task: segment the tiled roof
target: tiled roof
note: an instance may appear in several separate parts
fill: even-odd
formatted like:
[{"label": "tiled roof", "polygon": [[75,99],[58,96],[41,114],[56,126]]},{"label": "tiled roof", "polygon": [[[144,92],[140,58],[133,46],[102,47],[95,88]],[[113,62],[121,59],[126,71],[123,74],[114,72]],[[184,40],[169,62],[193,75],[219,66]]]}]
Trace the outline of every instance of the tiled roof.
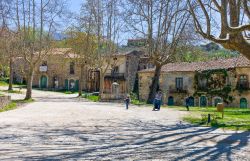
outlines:
[{"label": "tiled roof", "polygon": [[[176,63],[170,63],[163,66],[161,71],[164,72],[183,72],[198,71],[202,71],[212,69],[226,69],[238,67],[250,67],[250,61],[246,58],[244,56],[240,56],[238,57],[227,59],[221,59],[204,62],[194,62],[190,63],[186,62]],[[154,68],[150,68],[152,69],[146,69],[139,72],[153,72],[154,70]]]}]

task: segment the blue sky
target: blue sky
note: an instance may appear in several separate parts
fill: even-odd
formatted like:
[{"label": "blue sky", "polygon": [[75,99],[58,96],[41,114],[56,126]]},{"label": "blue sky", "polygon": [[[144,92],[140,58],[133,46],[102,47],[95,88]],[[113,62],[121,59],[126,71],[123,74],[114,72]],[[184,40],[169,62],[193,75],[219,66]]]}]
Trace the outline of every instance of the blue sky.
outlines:
[{"label": "blue sky", "polygon": [[83,0],[69,0],[68,3],[70,7],[70,10],[75,12],[79,12],[81,6],[81,2],[82,4]]}]

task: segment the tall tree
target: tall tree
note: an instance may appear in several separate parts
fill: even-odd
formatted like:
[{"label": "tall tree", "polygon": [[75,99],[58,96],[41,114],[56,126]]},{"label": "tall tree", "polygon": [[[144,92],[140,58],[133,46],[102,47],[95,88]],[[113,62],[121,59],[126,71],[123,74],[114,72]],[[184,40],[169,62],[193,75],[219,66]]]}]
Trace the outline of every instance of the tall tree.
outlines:
[{"label": "tall tree", "polygon": [[190,12],[193,18],[194,24],[196,31],[206,39],[210,40],[216,43],[221,44],[224,48],[237,51],[241,53],[250,59],[250,42],[248,41],[249,37],[250,23],[249,25],[250,11],[250,0],[188,0]]},{"label": "tall tree", "polygon": [[189,19],[189,14],[187,11],[187,3],[180,0],[125,0],[124,5],[124,19],[127,25],[128,29],[134,33],[138,37],[146,38],[147,40],[146,52],[148,56],[151,61],[155,66],[155,70],[153,79],[150,87],[150,91],[147,102],[152,103],[156,92],[157,92],[159,84],[159,79],[162,66],[170,62],[174,61],[174,56],[176,53],[178,45],[181,42],[182,34]]},{"label": "tall tree", "polygon": [[90,29],[89,27],[88,29],[84,30],[87,32],[83,32],[79,30],[73,30],[68,32],[69,37],[70,36],[66,41],[66,43],[71,49],[70,51],[74,53],[74,58],[80,68],[79,75],[80,75],[79,82],[79,88],[78,95],[81,96],[82,96],[83,84],[84,76],[84,72],[87,67],[91,68],[92,66],[93,68],[93,60],[94,60],[97,48],[97,40],[95,35],[91,34]]},{"label": "tall tree", "polygon": [[97,38],[97,45],[98,47],[96,56],[94,60],[95,60],[95,68],[99,70],[100,72],[100,97],[101,97],[104,91],[104,77],[108,70],[110,70],[111,66],[114,62],[115,59],[113,59],[115,54],[116,54],[116,45],[115,45],[118,40],[120,21],[118,20],[119,18],[119,11],[118,0],[88,0],[83,4],[82,9],[84,11],[84,15],[88,15],[86,16],[91,17],[92,22],[91,25]]},{"label": "tall tree", "polygon": [[0,3],[0,10],[1,10],[0,14],[1,20],[0,24],[1,29],[0,30],[1,48],[1,52],[4,57],[5,61],[8,62],[9,76],[9,85],[8,90],[13,90],[12,83],[13,85],[13,60],[16,55],[17,57],[18,52],[17,51],[16,40],[16,36],[15,32],[11,31],[10,26],[11,21],[10,18],[11,17],[13,16],[13,12],[12,8],[14,3],[12,2],[14,1],[6,0],[2,0]]},{"label": "tall tree", "polygon": [[27,89],[25,99],[30,99],[32,96],[32,85],[34,73],[35,69],[43,58],[49,54],[52,47],[52,38],[51,40],[53,34],[56,30],[57,24],[61,19],[59,18],[63,15],[66,5],[65,0],[59,0],[55,1],[47,0],[16,0],[15,5],[15,13],[16,17],[15,20],[15,24],[17,24],[18,42],[19,40],[18,48],[19,46],[19,51],[22,55],[28,67],[26,73],[27,85]]}]

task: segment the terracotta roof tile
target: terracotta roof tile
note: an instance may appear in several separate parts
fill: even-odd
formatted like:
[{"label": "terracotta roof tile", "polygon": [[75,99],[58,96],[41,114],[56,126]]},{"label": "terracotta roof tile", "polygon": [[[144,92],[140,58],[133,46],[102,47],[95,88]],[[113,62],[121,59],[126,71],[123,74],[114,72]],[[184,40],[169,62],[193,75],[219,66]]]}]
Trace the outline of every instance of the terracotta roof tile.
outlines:
[{"label": "terracotta roof tile", "polygon": [[[240,56],[238,57],[227,59],[221,59],[204,62],[194,62],[190,63],[186,62],[176,63],[171,63],[167,64],[162,67],[162,72],[185,72],[198,71],[202,71],[212,69],[225,69],[239,67],[250,67],[250,61],[246,58],[244,56]],[[154,68],[150,68],[152,69],[146,69],[139,72],[153,72],[154,70]]]}]

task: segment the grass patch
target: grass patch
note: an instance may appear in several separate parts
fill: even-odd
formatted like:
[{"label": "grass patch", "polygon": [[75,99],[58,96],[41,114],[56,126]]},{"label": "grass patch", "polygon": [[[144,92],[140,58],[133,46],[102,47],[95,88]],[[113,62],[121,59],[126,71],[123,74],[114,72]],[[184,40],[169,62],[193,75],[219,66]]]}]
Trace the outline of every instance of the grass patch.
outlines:
[{"label": "grass patch", "polygon": [[147,103],[145,102],[134,99],[132,99],[131,102],[131,104],[140,106],[141,105],[147,105]]},{"label": "grass patch", "polygon": [[3,112],[15,109],[17,108],[17,106],[16,102],[12,101],[9,105],[6,106],[1,109],[0,108],[0,112]]},{"label": "grass patch", "polygon": [[13,102],[20,104],[29,103],[35,102],[34,101],[34,99],[22,100],[24,99],[20,100],[14,100]]},{"label": "grass patch", "polygon": [[0,81],[0,86],[8,86],[8,83],[4,81]]},{"label": "grass patch", "polygon": [[[250,130],[250,109],[232,108],[225,108],[224,111],[224,116],[223,120],[221,113],[217,112],[217,109],[214,107],[208,107],[204,108],[200,107],[190,107],[190,109],[189,114],[184,117],[183,120],[193,124],[206,125],[207,125],[207,117],[202,117],[203,114],[203,116],[207,116],[208,114],[212,114],[211,121],[208,125],[212,127],[223,128],[235,130]],[[172,107],[178,110],[183,111],[187,108],[184,107]]]},{"label": "grass patch", "polygon": [[8,105],[0,109],[0,112],[3,112],[16,109],[18,106],[18,104],[22,104],[34,102],[34,100],[32,99],[28,99],[30,100],[16,100],[10,101],[12,102]]},{"label": "grass patch", "polygon": [[9,93],[22,94],[22,92],[18,90],[0,90],[2,92]]},{"label": "grass patch", "polygon": [[74,94],[79,92],[67,91],[63,91],[64,94]]},{"label": "grass patch", "polygon": [[88,93],[84,93],[82,96],[82,97],[94,102],[99,102],[100,98],[99,100],[99,96],[90,94]]}]

